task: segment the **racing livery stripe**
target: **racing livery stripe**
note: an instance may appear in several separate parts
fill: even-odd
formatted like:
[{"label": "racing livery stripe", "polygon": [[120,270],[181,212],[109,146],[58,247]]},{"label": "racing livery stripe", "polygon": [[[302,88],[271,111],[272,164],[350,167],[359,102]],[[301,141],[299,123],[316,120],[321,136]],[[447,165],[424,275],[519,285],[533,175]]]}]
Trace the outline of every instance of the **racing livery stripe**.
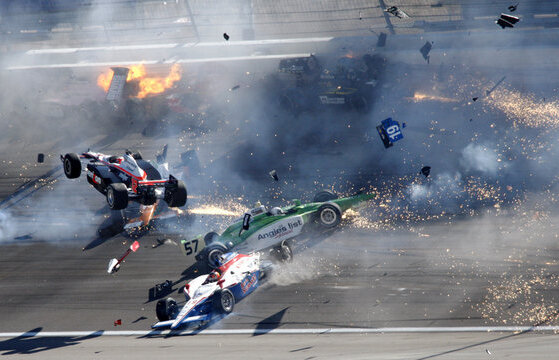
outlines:
[{"label": "racing livery stripe", "polygon": [[134,178],[139,181],[140,181],[144,180],[147,176],[147,175],[144,170],[144,177],[138,177],[129,172],[123,168],[114,164],[107,162],[99,158],[97,159],[106,165],[114,167],[122,171],[128,175]]},{"label": "racing livery stripe", "polygon": [[231,259],[226,263],[219,267],[220,273],[223,274],[235,263],[237,263],[237,261],[244,257],[249,257],[249,255],[242,254],[238,254],[233,258]]}]

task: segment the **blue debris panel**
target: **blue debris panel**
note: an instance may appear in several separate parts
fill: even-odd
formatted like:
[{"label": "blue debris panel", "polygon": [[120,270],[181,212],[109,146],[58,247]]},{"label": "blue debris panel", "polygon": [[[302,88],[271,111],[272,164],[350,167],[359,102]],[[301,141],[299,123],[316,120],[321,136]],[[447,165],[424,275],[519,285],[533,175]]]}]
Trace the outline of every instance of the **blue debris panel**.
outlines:
[{"label": "blue debris panel", "polygon": [[391,118],[387,118],[381,122],[381,125],[378,125],[376,128],[383,143],[385,148],[389,148],[389,147],[393,146],[393,143],[399,140],[403,139],[403,136],[399,122],[395,121]]}]

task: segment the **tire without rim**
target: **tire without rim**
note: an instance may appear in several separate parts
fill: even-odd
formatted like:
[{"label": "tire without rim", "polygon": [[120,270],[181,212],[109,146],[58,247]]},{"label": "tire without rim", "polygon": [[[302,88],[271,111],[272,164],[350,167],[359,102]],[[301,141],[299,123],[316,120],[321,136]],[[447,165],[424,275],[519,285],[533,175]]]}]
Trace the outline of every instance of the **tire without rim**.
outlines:
[{"label": "tire without rim", "polygon": [[213,231],[208,233],[204,236],[204,241],[206,246],[207,246],[214,242],[214,241],[219,235],[217,232]]},{"label": "tire without rim", "polygon": [[328,190],[323,190],[317,193],[316,193],[313,199],[313,202],[324,202],[336,199],[339,197],[332,191]]},{"label": "tire without rim", "polygon": [[171,319],[175,316],[178,309],[176,301],[172,298],[163,299],[158,301],[156,307],[156,314],[159,321],[167,321]]},{"label": "tire without rim", "polygon": [[125,209],[128,204],[128,190],[125,184],[121,183],[113,183],[108,186],[106,196],[109,207],[113,210],[118,210]]},{"label": "tire without rim", "polygon": [[71,179],[80,177],[81,172],[81,162],[78,154],[72,153],[67,153],[64,157],[63,166],[66,177]]},{"label": "tire without rim", "polygon": [[176,188],[165,190],[169,193],[166,194],[166,201],[169,207],[180,207],[185,205],[187,200],[187,190],[185,185],[183,181],[178,180]]},{"label": "tire without rim", "polygon": [[215,309],[224,314],[228,314],[232,312],[235,304],[235,299],[231,291],[227,289],[223,289],[225,290],[222,290],[218,293],[217,298],[215,302],[216,307],[217,308]]},{"label": "tire without rim", "polygon": [[293,260],[293,255],[291,247],[287,244],[283,243],[279,247],[278,259],[282,262],[287,263],[292,262]]},{"label": "tire without rim", "polygon": [[341,212],[339,208],[336,204],[331,203],[327,203],[320,206],[317,212],[318,220],[320,224],[324,227],[328,228],[332,228],[338,226],[341,221]]}]

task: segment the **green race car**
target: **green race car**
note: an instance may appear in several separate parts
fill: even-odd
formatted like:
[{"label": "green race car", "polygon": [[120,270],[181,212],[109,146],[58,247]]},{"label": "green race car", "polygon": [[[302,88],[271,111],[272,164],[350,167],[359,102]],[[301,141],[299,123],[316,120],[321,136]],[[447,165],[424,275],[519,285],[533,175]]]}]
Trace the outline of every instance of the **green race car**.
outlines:
[{"label": "green race car", "polygon": [[289,260],[292,255],[287,241],[299,235],[309,225],[313,224],[325,228],[333,228],[339,225],[343,214],[346,210],[356,207],[365,201],[375,198],[376,194],[359,193],[349,197],[339,198],[330,191],[322,191],[317,193],[311,203],[303,204],[298,200],[294,200],[292,205],[283,208],[275,207],[268,210],[262,205],[258,204],[258,206],[246,212],[243,218],[239,219],[231,225],[220,235],[214,231],[192,240],[181,240],[181,248],[185,256],[194,262],[195,260],[212,268],[219,266],[220,256],[232,250],[239,252],[259,251],[270,248],[276,251],[279,258],[283,260]]}]

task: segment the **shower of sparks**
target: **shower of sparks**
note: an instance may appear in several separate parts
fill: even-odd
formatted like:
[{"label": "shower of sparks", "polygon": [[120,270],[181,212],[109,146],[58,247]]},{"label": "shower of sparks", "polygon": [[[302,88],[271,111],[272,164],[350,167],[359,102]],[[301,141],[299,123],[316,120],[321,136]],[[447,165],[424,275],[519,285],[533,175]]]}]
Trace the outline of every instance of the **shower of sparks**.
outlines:
[{"label": "shower of sparks", "polygon": [[[483,302],[475,307],[487,321],[504,324],[517,325],[545,325],[555,324],[558,316],[558,310],[554,302],[546,301],[546,293],[552,293],[559,285],[559,277],[554,274],[549,274],[543,269],[529,269],[526,273],[510,276],[506,273],[503,274],[502,278],[495,283],[491,283],[487,290],[487,295]],[[522,261],[516,261],[522,263]]]},{"label": "shower of sparks", "polygon": [[203,206],[191,209],[189,209],[189,212],[193,214],[202,215],[208,215],[225,216],[229,216],[233,217],[240,216],[240,213],[238,212],[233,211],[210,205],[206,205],[208,206]]},{"label": "shower of sparks", "polygon": [[516,126],[520,125],[535,128],[559,128],[559,101],[544,101],[544,99],[539,100],[532,94],[524,94],[519,91],[501,88],[492,93],[485,100],[490,106],[503,112],[508,119],[513,121]]},{"label": "shower of sparks", "polygon": [[431,95],[418,92],[415,92],[413,97],[409,97],[406,99],[414,102],[427,101],[435,101],[448,103],[453,102],[459,102],[459,100],[451,98],[434,95]]}]

